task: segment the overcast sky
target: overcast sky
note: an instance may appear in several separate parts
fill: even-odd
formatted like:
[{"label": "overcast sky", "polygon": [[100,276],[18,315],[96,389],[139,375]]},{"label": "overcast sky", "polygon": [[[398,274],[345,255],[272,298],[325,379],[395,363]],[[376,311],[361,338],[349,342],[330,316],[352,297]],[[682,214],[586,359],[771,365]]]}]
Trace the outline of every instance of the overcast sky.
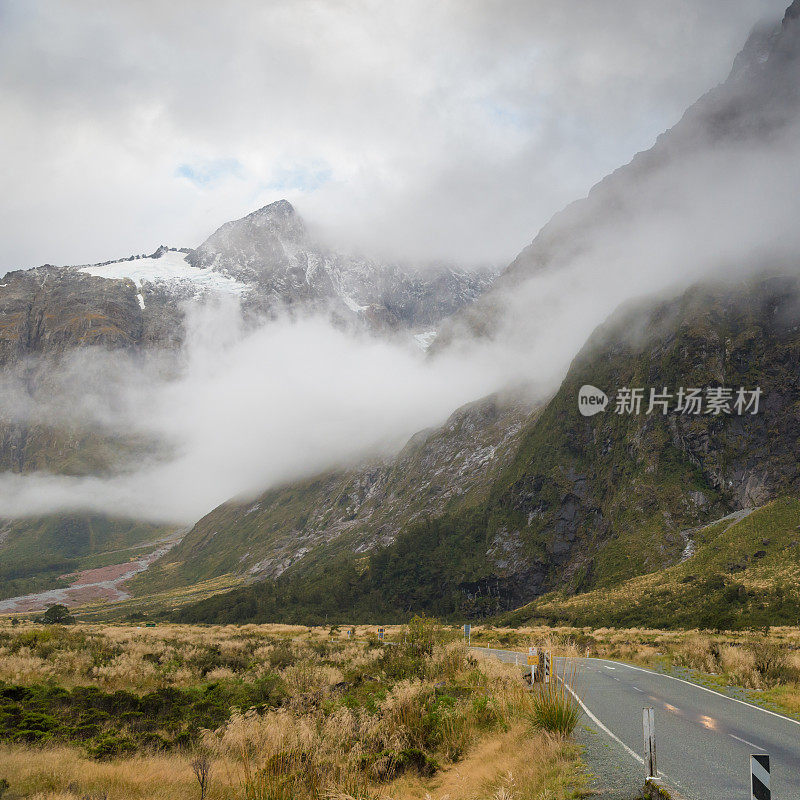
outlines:
[{"label": "overcast sky", "polygon": [[0,0],[0,271],[46,263],[85,263],[153,250],[159,244],[196,246],[221,223],[285,196],[309,219],[349,245],[406,257],[508,262],[560,206],[584,194],[596,180],[646,147],[706,90],[724,78],[752,26],[765,17],[778,18],[789,0],[589,0],[330,2],[78,2]]}]

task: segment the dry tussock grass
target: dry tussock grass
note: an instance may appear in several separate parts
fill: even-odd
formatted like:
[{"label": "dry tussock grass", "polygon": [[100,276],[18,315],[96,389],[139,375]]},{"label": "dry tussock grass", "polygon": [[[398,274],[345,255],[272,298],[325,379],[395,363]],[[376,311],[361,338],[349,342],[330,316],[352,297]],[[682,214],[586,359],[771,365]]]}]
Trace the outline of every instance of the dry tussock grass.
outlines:
[{"label": "dry tussock grass", "polygon": [[[78,749],[69,747],[29,748],[14,746],[0,746],[0,762],[3,774],[11,785],[13,791],[37,800],[81,800],[85,797],[102,798],[105,794],[111,800],[186,800],[197,795],[197,787],[186,757],[179,755],[163,755],[151,754],[141,757],[104,762],[89,759]],[[231,797],[235,787],[227,778],[225,765],[216,760],[212,765],[212,788],[207,800],[220,800]]]},{"label": "dry tussock grass", "polygon": [[552,800],[563,800],[581,795],[582,780],[577,773],[576,747],[556,737],[541,733],[532,735],[529,727],[517,721],[505,732],[482,740],[465,760],[431,778],[425,779],[414,776],[403,776],[387,786],[385,797],[394,800]]},{"label": "dry tussock grass", "polygon": [[[25,624],[13,629],[0,623],[0,679],[28,685],[48,678],[66,686],[93,685],[108,692],[123,689],[144,693],[155,687],[190,686],[203,682],[248,682],[268,673],[278,676],[289,695],[279,708],[233,710],[229,721],[215,730],[204,732],[199,746],[213,760],[208,800],[298,800],[332,798],[404,800],[443,786],[448,800],[533,797],[546,787],[554,798],[567,797],[566,787],[576,782],[576,751],[567,743],[532,730],[523,720],[530,704],[519,670],[492,660],[477,661],[461,642],[427,639],[396,648],[377,647],[372,641],[347,641],[345,632],[282,626],[154,627],[79,625],[59,632]],[[140,800],[182,800],[199,795],[188,752],[150,752],[98,762],[78,748],[51,744],[42,746],[0,745],[0,776],[8,779],[15,794],[46,800]],[[499,742],[494,766],[473,757],[491,742]],[[457,788],[462,775],[470,775],[469,787]],[[402,641],[401,629],[390,633]],[[361,628],[374,639],[374,629]],[[522,740],[526,757],[519,756]],[[532,750],[543,755],[531,760]]]}]

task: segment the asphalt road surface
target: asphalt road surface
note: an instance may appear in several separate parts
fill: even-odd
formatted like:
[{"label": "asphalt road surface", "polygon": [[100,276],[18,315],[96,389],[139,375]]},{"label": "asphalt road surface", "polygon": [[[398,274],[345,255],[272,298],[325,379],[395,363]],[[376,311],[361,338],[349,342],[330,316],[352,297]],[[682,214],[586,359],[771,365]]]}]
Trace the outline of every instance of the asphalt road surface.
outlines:
[{"label": "asphalt road surface", "polygon": [[[765,753],[770,755],[772,799],[777,800],[800,800],[800,723],[788,718],[682,680],[618,662],[598,659],[571,659],[576,669],[571,685],[582,704],[587,723],[599,728],[622,760],[627,759],[638,786],[644,783],[642,709],[649,706],[655,709],[656,747],[659,773],[666,786],[689,800],[747,800],[750,796],[750,753]],[[525,663],[525,654],[503,650],[487,651],[504,661]],[[559,659],[555,669],[564,672],[564,661]]]}]

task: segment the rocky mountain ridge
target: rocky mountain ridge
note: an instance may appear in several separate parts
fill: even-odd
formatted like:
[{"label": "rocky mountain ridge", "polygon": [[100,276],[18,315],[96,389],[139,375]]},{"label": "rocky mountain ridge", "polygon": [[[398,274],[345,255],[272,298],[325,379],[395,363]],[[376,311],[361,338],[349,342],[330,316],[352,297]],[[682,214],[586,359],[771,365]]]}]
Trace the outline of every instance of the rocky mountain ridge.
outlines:
[{"label": "rocky mountain ridge", "polygon": [[186,258],[195,267],[216,271],[254,288],[246,297],[251,308],[263,314],[304,306],[316,310],[332,312],[345,319],[355,316],[374,328],[407,329],[434,328],[442,320],[473,300],[489,287],[497,273],[491,269],[467,270],[440,264],[418,266],[379,262],[369,258],[338,252],[314,240],[290,203],[282,200],[259,209],[239,220],[226,223]]}]

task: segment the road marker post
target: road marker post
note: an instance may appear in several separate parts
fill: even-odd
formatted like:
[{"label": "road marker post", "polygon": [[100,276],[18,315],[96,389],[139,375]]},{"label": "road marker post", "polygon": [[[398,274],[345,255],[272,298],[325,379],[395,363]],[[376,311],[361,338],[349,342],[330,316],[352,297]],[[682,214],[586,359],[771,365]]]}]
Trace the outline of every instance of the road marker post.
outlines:
[{"label": "road marker post", "polygon": [[654,708],[643,708],[644,761],[646,781],[651,778],[657,778],[658,774],[657,767],[655,733],[655,721]]},{"label": "road marker post", "polygon": [[771,800],[770,777],[770,763],[768,754],[751,754],[750,759],[751,783],[751,800]]},{"label": "road marker post", "polygon": [[550,650],[538,650],[538,667],[536,672],[537,682],[549,684],[552,670],[552,655]]},{"label": "road marker post", "polygon": [[463,625],[465,640],[466,638],[469,646],[471,646],[471,623],[467,623]]}]

